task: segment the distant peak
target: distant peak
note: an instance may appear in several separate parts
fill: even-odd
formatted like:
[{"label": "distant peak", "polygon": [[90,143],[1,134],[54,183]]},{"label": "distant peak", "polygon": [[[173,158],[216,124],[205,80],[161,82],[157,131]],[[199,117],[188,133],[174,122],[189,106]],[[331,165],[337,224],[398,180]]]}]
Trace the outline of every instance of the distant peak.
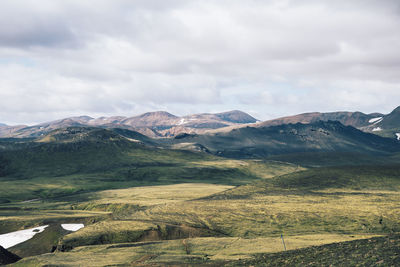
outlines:
[{"label": "distant peak", "polygon": [[61,120],[63,121],[67,120],[76,121],[88,121],[93,119],[95,119],[89,116],[84,115],[82,116],[69,117]]},{"label": "distant peak", "polygon": [[230,110],[232,111],[228,111],[217,113],[214,115],[219,115],[234,114],[239,114],[244,115],[242,114],[247,115],[248,115],[248,114],[242,111],[238,110]]},{"label": "distant peak", "polygon": [[257,119],[242,111],[238,110],[234,110],[230,111],[219,113],[214,114],[221,119],[227,121],[235,123],[253,123],[257,122]]},{"label": "distant peak", "polygon": [[178,117],[168,112],[164,111],[157,111],[153,112],[148,112],[138,116],[139,117],[163,117],[174,118],[178,118]]}]

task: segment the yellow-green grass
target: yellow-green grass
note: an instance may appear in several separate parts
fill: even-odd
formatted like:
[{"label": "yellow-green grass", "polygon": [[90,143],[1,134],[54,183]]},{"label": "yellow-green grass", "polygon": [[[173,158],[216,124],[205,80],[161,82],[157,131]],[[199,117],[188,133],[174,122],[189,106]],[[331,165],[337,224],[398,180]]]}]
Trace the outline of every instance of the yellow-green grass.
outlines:
[{"label": "yellow-green grass", "polygon": [[142,238],[144,238],[144,234],[153,230],[157,230],[157,225],[153,223],[138,222],[132,221],[102,221],[85,227],[76,232],[66,235],[60,242],[61,245],[59,249],[64,250],[69,250],[74,247],[79,246],[99,244],[105,244],[125,242],[134,242],[138,241]]},{"label": "yellow-green grass", "polygon": [[[276,236],[281,234],[288,235],[329,234],[364,234],[387,233],[400,230],[398,221],[400,217],[400,192],[384,190],[364,190],[366,191],[333,188],[311,192],[301,192],[288,190],[266,192],[263,188],[253,185],[242,186],[222,191],[226,188],[218,185],[204,185],[200,186],[207,191],[203,193],[193,184],[180,184],[182,185],[158,186],[99,192],[95,200],[82,203],[74,208],[96,209],[109,202],[113,202],[115,206],[121,203],[122,207],[113,213],[114,221],[108,223],[108,227],[99,227],[97,231],[91,231],[91,244],[95,244],[102,230],[109,236],[119,236],[125,231],[117,225],[126,224],[128,228],[143,222],[155,224],[159,227],[166,224],[206,230],[215,235],[247,238]],[[63,242],[72,247],[88,244],[82,230],[74,233],[74,242],[69,242],[68,235]],[[128,209],[124,205],[134,205],[140,203],[143,207],[135,209]],[[201,197],[219,190],[223,192],[214,194],[210,197]],[[194,194],[192,199],[186,190],[191,190]],[[113,238],[108,238],[106,243],[113,243]],[[147,227],[140,230],[146,232]],[[101,196],[106,198],[104,203]],[[133,239],[125,239],[126,242]],[[92,229],[88,227],[85,231]],[[188,197],[179,196],[182,194]]]},{"label": "yellow-green grass", "polygon": [[92,224],[76,232],[67,235],[62,238],[59,243],[59,250],[66,251],[79,246],[133,242],[144,241],[153,241],[192,238],[197,237],[214,237],[220,234],[207,229],[191,227],[183,225],[176,225],[166,224],[160,221],[156,222],[111,220],[108,221],[103,221]]},{"label": "yellow-green grass", "polygon": [[248,174],[254,175],[260,178],[270,178],[289,173],[290,173],[307,169],[298,165],[285,162],[270,160],[242,160],[226,159],[222,159],[217,161],[202,161],[192,162],[195,164],[205,166],[212,166],[218,168],[241,168],[245,170]]},{"label": "yellow-green grass", "polygon": [[[200,262],[208,260],[222,261],[246,257],[254,253],[274,252],[284,249],[279,238],[282,233],[289,249],[342,241],[400,231],[400,194],[397,167],[379,166],[375,168],[337,168],[314,169],[273,178],[264,177],[257,182],[248,185],[236,187],[206,184],[186,184],[110,190],[73,196],[70,203],[65,198],[64,208],[72,208],[71,213],[79,209],[106,210],[113,214],[103,221],[88,226],[81,230],[63,237],[60,243],[61,248],[73,251],[63,254],[46,255],[20,262],[32,264],[37,261],[41,264],[87,264],[86,260],[98,257],[107,257],[104,264],[135,264],[139,261],[175,262]],[[248,161],[227,161],[218,162],[224,168],[230,164],[254,164]],[[150,243],[131,243],[113,246],[115,243],[145,241]],[[160,241],[160,239],[177,239],[173,241]],[[190,237],[213,236],[205,238],[186,238]],[[106,243],[111,245],[105,246],[92,246]],[[258,250],[264,246],[270,250]],[[96,265],[103,264],[101,259]],[[34,203],[25,205],[38,205]]]},{"label": "yellow-green grass", "polygon": [[[89,203],[93,206],[104,204],[132,204],[142,206],[148,206],[160,204],[171,203],[205,197],[214,194],[233,188],[233,186],[196,183],[185,183],[181,184],[157,186],[135,187],[124,189],[110,190],[106,190],[93,193],[90,194],[89,199]],[[81,205],[87,204],[88,202],[86,202]]]},{"label": "yellow-green grass", "polygon": [[118,212],[127,213],[135,211],[137,206],[142,206],[144,207],[158,204],[171,203],[204,197],[213,194],[232,188],[232,186],[208,184],[177,184],[172,185],[141,187],[136,187],[125,189],[108,190],[90,193],[79,194],[60,200],[51,201],[37,200],[25,202],[9,203],[0,205],[0,234],[48,223],[84,222],[88,222],[106,219],[113,212],[116,217]]},{"label": "yellow-green grass", "polygon": [[[14,202],[38,198],[45,199],[52,199],[73,194],[110,189],[114,189],[154,185],[164,185],[182,183],[206,183],[228,185],[246,184],[255,180],[266,178],[298,171],[303,169],[296,165],[272,161],[250,161],[228,160],[211,156],[193,157],[184,158],[185,154],[175,158],[174,155],[165,155],[161,154],[156,157],[159,162],[152,161],[151,155],[142,154],[139,163],[134,160],[140,156],[131,152],[125,155],[125,160],[135,162],[102,171],[68,173],[51,176],[47,173],[42,175],[36,174],[29,178],[19,177],[4,177],[0,179],[0,202]],[[52,167],[48,166],[44,169]]]},{"label": "yellow-green grass", "polygon": [[206,199],[153,206],[143,211],[138,211],[125,217],[130,219],[168,222],[172,224],[185,224],[191,226],[206,228],[230,236],[250,237],[265,236],[270,236],[282,233],[293,235],[298,234],[325,233],[380,233],[400,230],[400,226],[398,222],[400,218],[400,193],[391,191],[369,191],[365,194],[361,192],[354,193],[314,194],[291,194],[289,190],[286,194],[254,195],[241,199]]},{"label": "yellow-green grass", "polygon": [[[76,248],[69,252],[59,252],[51,254],[46,254],[34,257],[26,258],[12,266],[42,266],[46,265],[65,266],[102,266],[122,264],[123,265],[158,264],[178,262],[181,263],[198,263],[205,262],[234,260],[248,258],[255,253],[267,253],[283,251],[284,249],[280,236],[275,237],[247,239],[234,237],[224,238],[207,237],[205,238],[192,238],[177,240],[157,241],[118,244],[108,245],[86,246]],[[310,246],[372,237],[374,235],[351,235],[328,234],[324,235],[315,235],[285,236],[286,248],[291,250]]]}]

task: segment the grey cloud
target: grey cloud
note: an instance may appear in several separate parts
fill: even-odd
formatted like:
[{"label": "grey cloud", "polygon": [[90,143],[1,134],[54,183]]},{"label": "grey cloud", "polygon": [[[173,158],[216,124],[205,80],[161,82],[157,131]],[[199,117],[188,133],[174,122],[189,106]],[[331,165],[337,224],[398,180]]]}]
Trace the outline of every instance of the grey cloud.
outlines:
[{"label": "grey cloud", "polygon": [[[117,0],[60,1],[46,0],[3,0],[0,11],[0,57],[7,60],[0,60],[0,104],[4,110],[0,118],[12,117],[19,121],[37,120],[47,113],[53,116],[75,112],[94,114],[129,113],[168,108],[178,113],[233,109],[251,109],[263,119],[274,114],[278,116],[306,110],[333,109],[357,109],[386,112],[398,101],[400,88],[400,59],[397,49],[400,45],[400,6],[398,1],[358,0],[353,1],[279,0],[261,1],[257,0],[241,1],[237,0],[205,1],[155,0],[139,1]],[[329,102],[329,106],[321,104],[318,100]]]},{"label": "grey cloud", "polygon": [[[61,10],[57,8],[42,8],[40,4],[34,1],[20,1],[22,0],[10,1],[6,0],[1,2],[0,17],[0,46],[27,48],[33,46],[41,46],[52,47],[57,46],[72,47],[77,46],[79,42],[73,32],[65,21],[64,14],[60,14]],[[47,1],[43,3],[46,5]]]}]

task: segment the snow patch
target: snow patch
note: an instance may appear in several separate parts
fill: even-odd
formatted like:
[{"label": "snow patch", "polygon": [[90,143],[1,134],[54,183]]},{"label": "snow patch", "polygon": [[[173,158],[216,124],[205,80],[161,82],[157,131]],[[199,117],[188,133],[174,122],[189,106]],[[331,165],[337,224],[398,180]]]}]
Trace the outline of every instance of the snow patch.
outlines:
[{"label": "snow patch", "polygon": [[369,120],[369,123],[376,123],[382,120],[383,117],[375,117],[377,118],[373,118]]},{"label": "snow patch", "polygon": [[397,139],[398,140],[400,140],[400,133],[396,133]]},{"label": "snow patch", "polygon": [[377,127],[372,130],[373,132],[377,131],[381,131],[383,130],[379,127]]},{"label": "snow patch", "polygon": [[178,125],[181,125],[187,122],[184,121],[186,120],[182,118],[179,122]]},{"label": "snow patch", "polygon": [[9,248],[26,241],[30,239],[35,235],[44,231],[44,229],[49,226],[48,225],[42,226],[29,229],[12,232],[5,234],[0,235],[0,246],[4,247],[5,249]]},{"label": "snow patch", "polygon": [[85,226],[83,225],[85,224],[61,224],[62,228],[69,231],[77,231]]},{"label": "snow patch", "polygon": [[138,143],[142,142],[139,140],[130,138],[126,137],[125,136],[126,139],[132,142]]}]

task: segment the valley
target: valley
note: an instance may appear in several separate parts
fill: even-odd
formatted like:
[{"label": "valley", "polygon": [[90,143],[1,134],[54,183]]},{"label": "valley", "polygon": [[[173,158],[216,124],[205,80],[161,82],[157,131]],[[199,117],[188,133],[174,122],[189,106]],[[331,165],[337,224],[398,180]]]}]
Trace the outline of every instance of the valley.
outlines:
[{"label": "valley", "polygon": [[[304,265],[329,262],[329,255],[336,255],[332,261],[344,265],[360,261],[366,264],[399,263],[398,248],[400,185],[400,144],[396,138],[388,138],[335,121],[316,120],[306,123],[282,124],[263,126],[259,123],[204,133],[187,132],[166,138],[153,138],[127,128],[111,128],[80,125],[57,128],[40,135],[21,138],[3,138],[0,142],[0,236],[11,232],[40,227],[40,231],[24,242],[7,246],[4,258],[16,261],[12,266],[272,266],[286,264]],[[367,123],[377,114],[362,119]],[[64,227],[71,224],[75,229]]]},{"label": "valley", "polygon": [[393,267],[400,266],[400,52],[400,1],[298,1],[290,0],[246,1],[116,0],[79,1],[75,0],[2,0],[0,8],[0,266],[21,267],[202,267]]}]

